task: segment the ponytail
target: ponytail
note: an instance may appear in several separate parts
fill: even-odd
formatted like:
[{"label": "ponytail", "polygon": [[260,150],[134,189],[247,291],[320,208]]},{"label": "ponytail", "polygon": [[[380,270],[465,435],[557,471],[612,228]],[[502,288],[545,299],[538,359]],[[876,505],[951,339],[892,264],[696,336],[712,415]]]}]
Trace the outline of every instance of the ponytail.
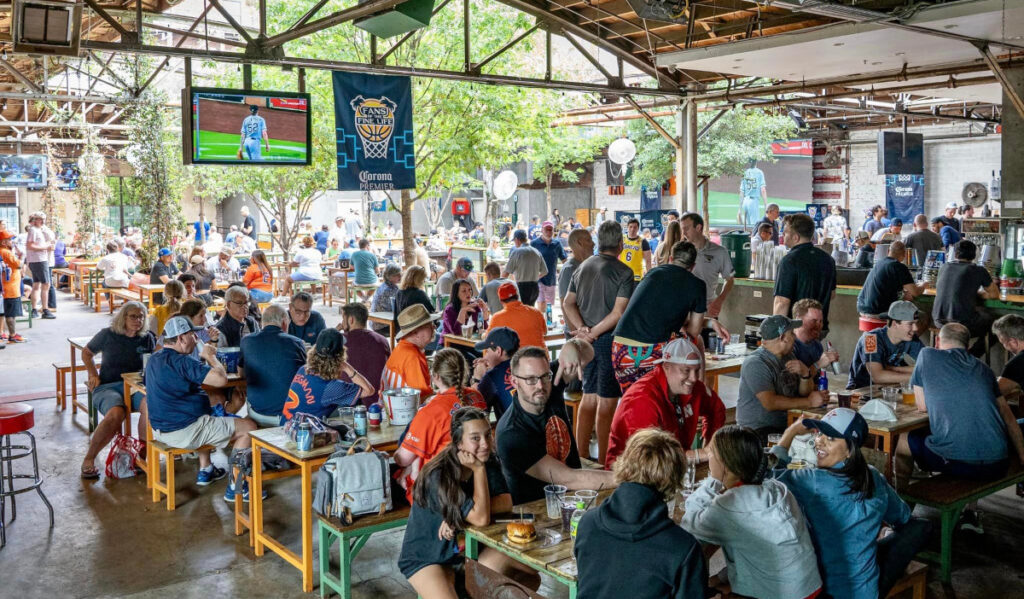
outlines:
[{"label": "ponytail", "polygon": [[465,405],[465,386],[467,381],[468,367],[465,359],[458,350],[451,348],[445,348],[435,353],[433,364],[430,372],[435,376],[448,388],[455,388],[460,405]]},{"label": "ponytail", "polygon": [[849,488],[843,493],[855,495],[858,501],[863,501],[873,496],[875,489],[875,483],[873,474],[859,447],[852,447],[850,455],[841,468],[830,468],[829,470],[846,479]]}]

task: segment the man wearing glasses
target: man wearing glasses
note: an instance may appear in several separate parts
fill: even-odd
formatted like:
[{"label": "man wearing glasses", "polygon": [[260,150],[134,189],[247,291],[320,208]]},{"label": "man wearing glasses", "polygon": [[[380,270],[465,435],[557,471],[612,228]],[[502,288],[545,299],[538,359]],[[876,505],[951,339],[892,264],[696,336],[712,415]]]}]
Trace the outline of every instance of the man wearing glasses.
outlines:
[{"label": "man wearing glasses", "polygon": [[569,341],[561,351],[557,362],[549,362],[547,350],[535,347],[525,347],[517,351],[511,361],[511,372],[516,389],[516,396],[510,407],[502,416],[497,426],[497,450],[514,503],[518,504],[543,498],[545,484],[565,485],[570,490],[609,488],[615,486],[612,472],[581,469],[579,454],[569,424],[563,397],[565,385],[571,377],[582,378],[582,368],[593,359],[593,348],[585,341],[574,339]]},{"label": "man wearing glasses", "polygon": [[312,310],[313,298],[308,292],[298,292],[292,296],[289,306],[289,319],[288,334],[296,337],[308,344],[314,344],[320,332],[326,328],[325,320],[320,313]]},{"label": "man wearing glasses", "polygon": [[229,287],[225,292],[226,313],[215,325],[220,332],[217,347],[240,347],[241,339],[246,336],[260,331],[260,326],[256,319],[249,314],[249,297],[247,289],[242,285]]}]

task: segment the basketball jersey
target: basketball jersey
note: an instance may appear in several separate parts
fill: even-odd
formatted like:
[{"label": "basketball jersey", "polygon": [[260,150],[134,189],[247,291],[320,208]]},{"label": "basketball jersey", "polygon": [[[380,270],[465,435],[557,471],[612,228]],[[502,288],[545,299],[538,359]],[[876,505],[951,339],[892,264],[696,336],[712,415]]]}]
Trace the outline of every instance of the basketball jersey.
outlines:
[{"label": "basketball jersey", "polygon": [[247,139],[251,139],[260,140],[266,127],[265,120],[261,117],[254,115],[252,115],[247,117],[243,120],[241,132]]},{"label": "basketball jersey", "polygon": [[634,280],[639,281],[643,274],[644,263],[643,248],[643,237],[639,237],[634,240],[629,239],[627,236],[623,236],[623,249],[619,257],[622,262],[631,268],[634,274]]}]

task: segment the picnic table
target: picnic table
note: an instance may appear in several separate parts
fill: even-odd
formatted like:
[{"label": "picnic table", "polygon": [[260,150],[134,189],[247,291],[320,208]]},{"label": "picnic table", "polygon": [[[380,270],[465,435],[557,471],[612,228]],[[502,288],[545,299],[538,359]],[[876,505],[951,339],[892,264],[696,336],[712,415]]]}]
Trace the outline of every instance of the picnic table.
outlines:
[{"label": "picnic table", "polygon": [[[253,454],[251,501],[251,521],[254,550],[257,556],[262,556],[267,547],[302,572],[302,587],[304,592],[311,592],[313,588],[313,541],[312,476],[336,449],[333,445],[316,448],[308,452],[300,452],[284,431],[284,426],[250,431]],[[264,531],[263,510],[263,481],[266,474],[272,474],[274,478],[297,474],[301,476],[301,510],[302,546],[301,555],[294,552]],[[392,451],[397,449],[399,436],[405,427],[392,426],[368,431],[367,437],[374,448],[379,451]],[[285,473],[262,473],[262,451],[273,453],[296,466]],[[238,525],[239,514],[236,508],[236,533],[241,529]]]},{"label": "picnic table", "polygon": [[[896,407],[897,422],[892,422],[871,420],[867,420],[869,434],[878,437],[881,441],[882,446],[878,449],[886,453],[885,476],[891,483],[894,479],[893,456],[900,434],[927,427],[929,423],[928,414],[917,410],[916,406],[900,403]],[[819,408],[800,408],[788,410],[788,423],[792,424],[796,419],[805,417],[820,418],[825,415],[828,411],[837,407],[837,399],[830,397],[830,403]],[[866,387],[852,390],[854,394],[861,393],[861,404],[865,403],[869,398],[881,398],[881,386],[874,386],[875,396],[870,396],[870,389]]]},{"label": "picnic table", "polygon": [[[461,346],[470,348],[474,348],[475,344],[481,341],[485,336],[471,338],[462,336],[446,334],[443,337],[444,347]],[[552,358],[556,358],[559,352],[566,342],[564,335],[547,335],[545,338],[545,346],[552,356]]]},{"label": "picnic table", "polygon": [[395,339],[396,331],[394,321],[394,316],[392,312],[384,311],[377,312],[370,312],[368,320],[373,323],[387,326],[389,330],[389,338],[392,349],[395,347]]},{"label": "picnic table", "polygon": [[718,377],[722,375],[739,372],[745,359],[754,350],[749,350],[744,343],[726,345],[726,352],[722,354],[706,354],[705,383],[713,392],[718,393]]}]

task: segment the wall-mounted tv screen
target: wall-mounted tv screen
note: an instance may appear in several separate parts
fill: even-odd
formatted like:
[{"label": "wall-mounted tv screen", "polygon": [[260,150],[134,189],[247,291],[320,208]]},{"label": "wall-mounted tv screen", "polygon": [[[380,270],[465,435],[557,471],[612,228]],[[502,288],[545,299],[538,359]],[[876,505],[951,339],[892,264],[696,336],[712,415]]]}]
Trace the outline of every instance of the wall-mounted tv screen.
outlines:
[{"label": "wall-mounted tv screen", "polygon": [[0,155],[0,184],[7,185],[21,185],[35,187],[45,186],[47,168],[45,155]]},{"label": "wall-mounted tv screen", "polygon": [[57,174],[57,187],[62,190],[74,190],[78,188],[79,184],[80,172],[77,162],[62,162],[59,170]]},{"label": "wall-mounted tv screen", "polygon": [[183,97],[184,157],[186,164],[263,165],[308,165],[311,157],[310,95],[306,93],[204,88],[183,89],[183,95],[191,92],[189,97]]}]

